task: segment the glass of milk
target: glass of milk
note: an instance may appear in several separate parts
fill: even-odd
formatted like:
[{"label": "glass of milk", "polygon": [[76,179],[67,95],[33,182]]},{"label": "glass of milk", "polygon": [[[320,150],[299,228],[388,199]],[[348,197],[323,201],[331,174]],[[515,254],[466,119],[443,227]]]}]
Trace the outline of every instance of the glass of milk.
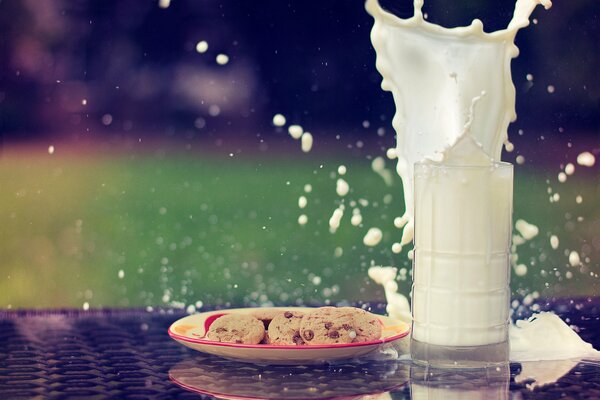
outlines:
[{"label": "glass of milk", "polygon": [[415,362],[442,367],[482,367],[508,362],[509,350],[508,338],[510,289],[510,253],[513,183],[513,169],[511,164],[491,161],[483,164],[468,165],[421,162],[415,164],[414,182],[415,198],[415,225],[412,300],[413,322],[411,344],[411,356]]}]

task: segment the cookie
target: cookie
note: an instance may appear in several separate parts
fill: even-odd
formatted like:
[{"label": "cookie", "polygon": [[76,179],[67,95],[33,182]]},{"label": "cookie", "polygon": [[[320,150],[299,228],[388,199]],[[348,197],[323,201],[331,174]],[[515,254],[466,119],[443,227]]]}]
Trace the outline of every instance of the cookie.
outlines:
[{"label": "cookie", "polygon": [[382,328],[378,318],[374,315],[364,310],[352,307],[343,307],[339,308],[329,307],[322,307],[306,315],[303,320],[300,330],[303,340],[309,345],[327,344],[350,343],[365,342],[380,339],[382,332]]},{"label": "cookie", "polygon": [[300,325],[304,315],[305,314],[297,311],[280,311],[279,314],[274,317],[269,326],[268,333],[269,343],[275,345],[303,345],[304,343],[299,333]]},{"label": "cookie", "polygon": [[226,314],[215,320],[211,325],[207,333],[207,338],[214,341],[223,342],[245,344],[258,344],[264,339],[265,332],[263,323],[251,315],[245,314]]},{"label": "cookie", "polygon": [[268,329],[270,323],[276,315],[280,314],[283,311],[279,310],[270,308],[263,308],[265,309],[256,310],[256,311],[252,313],[252,316],[263,322],[265,330],[266,329]]},{"label": "cookie", "polygon": [[357,336],[354,338],[353,342],[366,342],[380,339],[382,334],[382,325],[377,316],[362,309],[351,307],[342,307],[338,310],[352,314],[354,323],[353,325]]},{"label": "cookie", "polygon": [[357,334],[354,328],[354,321],[351,313],[345,312],[333,307],[321,307],[307,314],[302,320],[300,327],[300,334],[305,343],[309,345],[330,344],[351,343],[356,338]]}]

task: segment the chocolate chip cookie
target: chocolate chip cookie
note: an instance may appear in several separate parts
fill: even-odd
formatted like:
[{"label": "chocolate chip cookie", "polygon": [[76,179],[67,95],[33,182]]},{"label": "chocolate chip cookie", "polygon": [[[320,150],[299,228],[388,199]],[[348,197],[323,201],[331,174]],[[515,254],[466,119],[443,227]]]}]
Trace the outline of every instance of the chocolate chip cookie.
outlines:
[{"label": "chocolate chip cookie", "polygon": [[351,314],[354,322],[353,326],[355,330],[356,336],[353,340],[353,342],[366,342],[380,339],[382,334],[382,325],[377,316],[362,309],[351,307],[342,307],[338,309],[343,312],[347,312]]},{"label": "chocolate chip cookie", "polygon": [[352,343],[376,340],[381,337],[382,329],[380,322],[376,316],[361,309],[350,307],[343,307],[339,308],[329,307],[323,307],[311,312],[304,317],[301,324],[300,331],[302,337],[306,344],[310,345],[327,344]]},{"label": "chocolate chip cookie", "polygon": [[269,326],[268,330],[269,344],[276,345],[301,345],[305,344],[299,332],[300,326],[304,313],[296,311],[280,311],[280,313],[274,317]]},{"label": "chocolate chip cookie", "polygon": [[300,335],[307,345],[330,344],[351,343],[357,335],[354,325],[354,321],[352,317],[352,313],[344,312],[339,309],[332,307],[322,307],[307,314],[302,320],[300,327]]},{"label": "chocolate chip cookie", "polygon": [[264,324],[256,318],[251,315],[245,314],[226,314],[215,320],[211,325],[207,333],[207,338],[214,341],[231,343],[246,344],[258,344],[263,340],[265,333]]}]

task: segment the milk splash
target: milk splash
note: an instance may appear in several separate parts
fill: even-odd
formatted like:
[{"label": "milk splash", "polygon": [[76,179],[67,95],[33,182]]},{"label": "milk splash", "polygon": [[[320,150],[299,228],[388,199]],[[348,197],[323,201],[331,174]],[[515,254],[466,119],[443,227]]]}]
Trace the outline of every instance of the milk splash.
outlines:
[{"label": "milk splash", "polygon": [[[519,54],[514,39],[518,31],[529,24],[529,17],[539,3],[548,9],[551,5],[551,0],[520,0],[516,2],[513,18],[506,29],[490,33],[483,32],[483,23],[477,18],[467,27],[445,28],[425,21],[422,11],[423,0],[414,0],[414,17],[402,19],[383,10],[377,0],[367,0],[366,8],[375,20],[370,37],[377,54],[376,66],[383,78],[381,88],[392,93],[397,110],[392,123],[397,135],[397,142],[394,154],[397,158],[397,171],[402,179],[405,201],[405,211],[401,221],[405,223],[401,243],[405,245],[413,240],[414,222],[413,176],[413,163],[435,156],[457,140],[469,122],[471,134],[493,161],[499,161],[503,144],[507,139],[508,124],[516,119],[515,106],[515,90],[511,76],[510,61]],[[469,110],[473,99],[479,97],[483,91],[487,94],[478,105],[478,112],[469,120]]]},{"label": "milk splash", "polygon": [[[539,3],[547,9],[551,7],[551,0],[517,0],[512,20],[506,29],[486,34],[480,20],[474,20],[469,27],[445,28],[425,21],[422,11],[423,0],[414,0],[414,17],[401,19],[383,10],[377,0],[367,0],[366,9],[374,18],[371,39],[377,54],[376,66],[383,78],[381,88],[392,93],[397,110],[392,122],[397,134],[397,147],[387,152],[398,158],[397,171],[402,179],[405,201],[405,214],[394,222],[398,228],[404,228],[401,246],[413,240],[414,221],[413,165],[426,159],[435,160],[443,159],[443,154],[462,136],[469,135],[493,162],[500,161],[502,145],[508,141],[507,128],[516,118],[515,107],[515,90],[511,77],[510,62],[519,54],[514,39],[518,31],[529,24],[529,17]],[[511,361],[562,359],[584,357],[598,357],[599,353],[586,343],[557,316],[550,313],[540,313],[528,320],[517,321],[510,329]],[[369,276],[384,287],[390,316],[404,320],[409,319],[407,298],[397,292],[396,270],[390,267],[374,267],[369,270]],[[518,228],[525,241],[538,233],[532,225],[520,220]],[[580,165],[593,165],[590,157],[582,157]],[[477,114],[471,111],[477,98]]]}]

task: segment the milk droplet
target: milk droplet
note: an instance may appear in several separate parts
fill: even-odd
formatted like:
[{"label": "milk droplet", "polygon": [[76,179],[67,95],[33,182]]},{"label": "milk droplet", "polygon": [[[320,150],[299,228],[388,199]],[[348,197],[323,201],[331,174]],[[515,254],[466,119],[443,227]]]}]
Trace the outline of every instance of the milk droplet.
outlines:
[{"label": "milk droplet", "polygon": [[48,148],[48,153],[50,154],[54,154],[55,150],[55,147],[52,145],[51,144]]},{"label": "milk droplet", "polygon": [[199,41],[196,45],[196,51],[199,53],[205,53],[208,49],[208,44],[206,41],[202,40],[203,41]]},{"label": "milk droplet", "polygon": [[286,123],[286,117],[279,113],[274,115],[272,121],[273,125],[277,126],[278,127],[284,126]]},{"label": "milk droplet", "polygon": [[380,173],[385,167],[385,162],[383,158],[381,157],[377,157],[374,159],[373,160],[371,165],[374,172]]},{"label": "milk droplet", "polygon": [[402,249],[402,245],[400,243],[396,242],[392,244],[392,252],[396,254],[397,254],[401,253]]},{"label": "milk droplet", "polygon": [[539,233],[539,229],[538,227],[534,225],[529,223],[522,219],[516,220],[515,227],[517,230],[525,240],[530,240],[534,237]]},{"label": "milk droplet", "polygon": [[505,150],[508,152],[512,152],[514,149],[514,144],[510,142],[507,140],[504,145],[505,145]]},{"label": "milk droplet", "polygon": [[414,250],[412,249],[410,250],[409,250],[407,255],[408,259],[413,260],[414,256]]},{"label": "milk droplet", "polygon": [[580,257],[577,251],[571,251],[568,258],[569,264],[573,267],[579,266],[581,264]]},{"label": "milk droplet", "polygon": [[571,271],[567,271],[565,274],[565,276],[567,279],[571,279],[573,276],[572,272]]},{"label": "milk droplet", "polygon": [[351,218],[351,224],[354,226],[359,226],[362,222],[362,215],[359,213],[354,213]]},{"label": "milk droplet", "polygon": [[169,7],[170,5],[170,1],[172,0],[159,0],[159,7],[165,9]]},{"label": "milk droplet", "polygon": [[347,171],[347,169],[344,165],[340,165],[337,170],[338,174],[341,175],[345,175]]},{"label": "milk droplet", "polygon": [[559,239],[556,235],[552,235],[550,238],[550,244],[552,248],[552,249],[556,250],[559,246]]},{"label": "milk droplet", "polygon": [[307,198],[304,196],[300,196],[298,200],[298,207],[302,209],[306,207],[307,203]]},{"label": "milk droplet", "polygon": [[329,221],[330,233],[335,233],[339,227],[341,219],[342,218],[344,213],[343,209],[343,205],[335,209]]},{"label": "milk droplet", "polygon": [[349,186],[347,182],[343,179],[339,178],[336,183],[336,192],[338,196],[343,197],[347,195],[349,191]]},{"label": "milk droplet", "polygon": [[90,306],[88,302],[84,302],[83,305],[83,310],[85,311],[89,310]]},{"label": "milk droplet", "polygon": [[588,167],[592,167],[595,163],[595,156],[589,152],[582,152],[584,153],[580,153],[577,157],[577,163],[580,165]]},{"label": "milk droplet", "polygon": [[295,140],[300,139],[304,131],[302,127],[299,125],[290,125],[288,128],[288,132],[292,138],[297,139]]},{"label": "milk droplet", "polygon": [[571,175],[573,174],[575,170],[575,166],[571,163],[568,163],[565,167],[565,172],[567,175]]},{"label": "milk droplet", "polygon": [[305,225],[307,223],[308,219],[306,215],[304,214],[303,214],[298,217],[298,223],[301,225]]},{"label": "milk droplet", "polygon": [[515,274],[518,276],[523,276],[527,274],[527,266],[524,264],[520,264],[515,267]]},{"label": "milk droplet", "polygon": [[560,172],[557,177],[559,182],[563,183],[566,182],[567,178],[567,174],[563,172]]},{"label": "milk droplet", "polygon": [[373,247],[380,243],[381,240],[383,235],[381,230],[378,228],[374,227],[369,229],[367,233],[364,237],[363,239],[363,243],[367,246]]},{"label": "milk droplet", "polygon": [[310,184],[305,184],[304,187],[304,192],[307,193],[311,193],[312,191],[312,185]]},{"label": "milk droplet", "polygon": [[401,217],[396,217],[394,220],[394,226],[399,229],[403,228],[407,223],[408,222],[407,218]]},{"label": "milk droplet", "polygon": [[216,55],[216,60],[217,64],[222,65],[226,65],[229,61],[229,57],[225,54],[221,54],[223,53]]},{"label": "milk droplet", "polygon": [[209,115],[215,117],[219,115],[221,111],[220,107],[218,105],[214,104],[209,106]]},{"label": "milk droplet", "polygon": [[304,132],[301,137],[301,145],[302,151],[306,153],[310,151],[312,149],[313,143],[313,138],[312,134],[308,132]]},{"label": "milk droplet", "polygon": [[558,193],[554,193],[552,196],[553,203],[554,202],[558,202],[560,199],[560,194]]},{"label": "milk droplet", "polygon": [[397,158],[398,156],[396,148],[390,148],[386,151],[386,155],[388,159],[392,160]]},{"label": "milk droplet", "polygon": [[355,339],[357,335],[355,331],[349,331],[348,335],[351,339]]},{"label": "milk droplet", "polygon": [[581,204],[583,200],[583,199],[581,195],[577,195],[579,196],[576,196],[576,202],[577,204]]},{"label": "milk droplet", "polygon": [[547,88],[547,92],[551,94],[555,92],[555,87],[552,85],[548,85]]},{"label": "milk droplet", "polygon": [[85,106],[86,104],[87,106],[87,99],[82,99],[81,104]]},{"label": "milk droplet", "polygon": [[522,165],[525,163],[525,157],[521,155],[518,155],[516,158],[516,160],[517,164]]},{"label": "milk droplet", "polygon": [[342,256],[343,254],[343,249],[339,246],[334,249],[334,257],[338,258]]},{"label": "milk droplet", "polygon": [[527,74],[526,77],[527,81],[531,81],[529,82],[533,81],[533,75],[531,74]]},{"label": "milk droplet", "polygon": [[118,273],[118,277],[119,279],[123,279],[125,275],[125,274],[124,270],[119,270]]},{"label": "milk droplet", "polygon": [[379,175],[380,175],[386,184],[386,185],[391,186],[392,182],[392,175],[390,171],[386,169],[385,168],[385,161],[383,157],[378,157],[374,158],[371,164],[372,170]]},{"label": "milk droplet", "polygon": [[186,312],[187,314],[191,314],[195,313],[196,309],[196,307],[192,304],[191,304],[186,307]]},{"label": "milk droplet", "polygon": [[108,126],[113,122],[113,118],[112,115],[107,113],[102,116],[101,121],[103,125]]}]

